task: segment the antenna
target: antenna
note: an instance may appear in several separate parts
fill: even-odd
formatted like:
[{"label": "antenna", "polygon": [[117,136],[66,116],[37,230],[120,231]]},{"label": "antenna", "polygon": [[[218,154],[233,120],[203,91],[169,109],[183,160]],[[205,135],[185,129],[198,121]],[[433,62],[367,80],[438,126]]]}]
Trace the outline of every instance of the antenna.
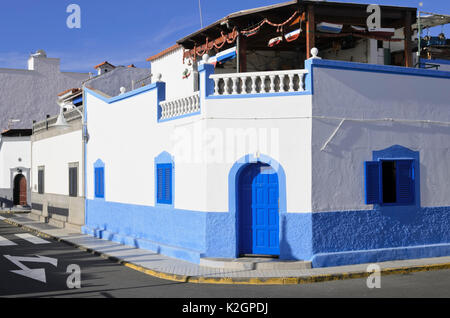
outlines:
[{"label": "antenna", "polygon": [[[420,65],[421,47],[421,36],[422,32],[421,19],[421,11],[419,8],[418,13],[417,19],[418,29],[418,47],[417,56],[419,59],[419,67],[420,69]],[[423,5],[423,2],[420,2],[419,5],[422,9]]]},{"label": "antenna", "polygon": [[203,29],[203,20],[202,13],[201,4],[201,0],[198,0],[199,6],[200,19],[201,29]]}]

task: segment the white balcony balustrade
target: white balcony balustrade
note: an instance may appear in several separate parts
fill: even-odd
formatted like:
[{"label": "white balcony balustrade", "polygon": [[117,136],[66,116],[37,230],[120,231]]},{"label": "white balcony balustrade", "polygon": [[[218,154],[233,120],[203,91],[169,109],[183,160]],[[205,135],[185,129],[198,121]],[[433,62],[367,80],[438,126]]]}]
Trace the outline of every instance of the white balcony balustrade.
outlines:
[{"label": "white balcony balustrade", "polygon": [[302,69],[300,70],[277,71],[263,72],[233,73],[223,74],[213,74],[209,76],[214,82],[214,96],[229,95],[262,94],[297,92],[301,92],[305,90],[304,83],[305,74],[309,71]]},{"label": "white balcony balustrade", "polygon": [[161,114],[159,120],[165,120],[182,116],[198,112],[200,111],[200,99],[199,94],[197,91],[195,94],[190,96],[162,102],[160,102]]}]

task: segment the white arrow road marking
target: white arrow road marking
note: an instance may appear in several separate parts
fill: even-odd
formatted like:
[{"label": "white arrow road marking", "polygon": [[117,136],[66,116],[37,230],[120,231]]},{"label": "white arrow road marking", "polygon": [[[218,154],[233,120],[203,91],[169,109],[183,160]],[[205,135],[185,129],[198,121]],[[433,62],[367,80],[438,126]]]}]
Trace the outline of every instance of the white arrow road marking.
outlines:
[{"label": "white arrow road marking", "polygon": [[0,220],[5,220],[5,218],[1,216],[0,215]]},{"label": "white arrow road marking", "polygon": [[0,246],[12,246],[17,245],[17,244],[1,236],[0,237]]},{"label": "white arrow road marking", "polygon": [[49,263],[56,267],[58,260],[53,258],[46,257],[37,255],[37,258],[33,257],[25,257],[5,255],[3,256],[20,268],[22,270],[12,270],[11,272],[40,281],[46,283],[46,278],[45,269],[31,269],[22,264],[21,262],[30,262]]},{"label": "white arrow road marking", "polygon": [[28,233],[23,233],[19,234],[16,234],[14,235],[29,242],[35,244],[47,244],[51,243],[38,237],[32,235]]}]

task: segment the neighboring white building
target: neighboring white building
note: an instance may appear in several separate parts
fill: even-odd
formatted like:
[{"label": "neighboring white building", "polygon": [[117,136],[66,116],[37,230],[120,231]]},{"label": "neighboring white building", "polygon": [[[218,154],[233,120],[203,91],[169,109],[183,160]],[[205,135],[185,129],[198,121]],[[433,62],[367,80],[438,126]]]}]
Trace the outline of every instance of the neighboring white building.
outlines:
[{"label": "neighboring white building", "polygon": [[110,72],[114,69],[115,69],[115,66],[106,61],[102,63],[95,66],[94,67],[97,71],[97,75],[101,75],[105,73]]},{"label": "neighboring white building", "polygon": [[5,208],[10,208],[14,206],[29,206],[31,202],[30,182],[31,154],[31,139],[32,129],[11,129],[1,133],[0,142],[0,172],[0,203]]},{"label": "neighboring white building", "polygon": [[[31,215],[37,220],[47,222],[58,227],[67,228],[80,233],[81,226],[85,224],[84,201],[85,197],[84,186],[84,146],[89,134],[83,127],[83,120],[87,119],[86,114],[82,115],[83,111],[83,92],[79,87],[62,92],[58,96],[58,101],[68,126],[64,127],[58,126],[62,119],[58,116],[54,116],[33,125],[32,147],[32,210]],[[149,78],[150,70],[131,67],[115,66],[109,71],[83,82],[85,86],[98,88],[115,96],[121,94],[121,90],[131,90],[132,85],[143,79]]]},{"label": "neighboring white building", "polygon": [[40,50],[36,54],[32,54],[29,58],[28,63],[28,69],[12,69],[0,68],[0,129],[7,129],[11,120],[21,120],[10,127],[15,129],[24,128],[31,128],[33,120],[37,120],[44,117],[48,114],[55,114],[58,110],[58,106],[55,101],[55,96],[62,91],[75,87],[80,87],[83,80],[89,79],[89,74],[70,72],[61,72],[60,67],[60,59],[56,58],[49,58],[44,51]]},{"label": "neighboring white building", "polygon": [[[32,191],[31,216],[35,219],[58,227],[65,228],[78,232],[84,223],[83,155],[84,149],[82,123],[82,118],[79,112],[83,112],[82,101],[75,103],[79,110],[73,109],[64,113],[68,125],[67,127],[56,127],[58,116],[54,116],[33,125],[33,134],[31,139],[32,163]],[[75,100],[83,97],[81,89],[74,89],[59,96],[63,99]]]}]

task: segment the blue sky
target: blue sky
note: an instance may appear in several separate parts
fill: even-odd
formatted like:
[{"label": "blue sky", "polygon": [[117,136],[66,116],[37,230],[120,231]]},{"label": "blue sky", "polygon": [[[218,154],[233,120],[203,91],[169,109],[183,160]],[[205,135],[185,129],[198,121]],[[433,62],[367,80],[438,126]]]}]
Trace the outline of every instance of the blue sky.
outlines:
[{"label": "blue sky", "polygon": [[[26,61],[30,53],[43,48],[50,57],[60,57],[63,71],[77,71],[94,72],[93,66],[106,60],[117,65],[127,65],[132,63],[140,67],[148,67],[149,63],[144,59],[172,45],[181,38],[199,29],[200,23],[198,0],[168,0],[164,1],[146,0],[130,0],[126,1],[110,0],[16,0],[12,1],[1,1],[0,10],[0,68],[26,68]],[[283,2],[279,0],[201,0],[204,25],[207,25],[233,12],[251,8]],[[417,7],[423,2],[422,10],[439,13],[450,14],[450,0],[387,0],[353,1],[341,0],[341,2],[356,2]],[[81,6],[81,29],[69,29],[65,24],[69,15],[66,11],[67,6],[73,3]],[[447,36],[450,37],[450,26],[446,26],[444,30]],[[440,27],[432,33],[440,33]]]}]

